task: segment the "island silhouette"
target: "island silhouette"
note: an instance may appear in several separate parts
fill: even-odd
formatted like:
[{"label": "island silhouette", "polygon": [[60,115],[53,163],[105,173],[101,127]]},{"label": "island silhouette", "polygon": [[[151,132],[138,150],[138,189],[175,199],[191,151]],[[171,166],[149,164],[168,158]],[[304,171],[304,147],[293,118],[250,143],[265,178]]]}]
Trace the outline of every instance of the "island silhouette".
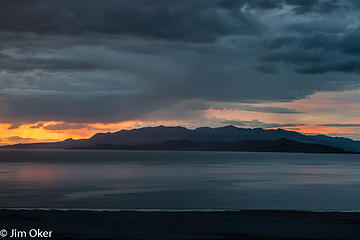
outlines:
[{"label": "island silhouette", "polygon": [[332,137],[324,135],[306,135],[293,131],[289,131],[281,129],[241,128],[230,125],[229,126],[213,128],[207,127],[202,127],[194,129],[190,129],[179,126],[170,126],[147,127],[129,130],[123,130],[112,133],[98,133],[90,138],[77,140],[69,139],[59,142],[39,143],[19,144],[2,146],[1,149],[95,149],[100,150],[104,149],[109,150],[167,150],[190,151],[240,151],[263,152],[292,152],[315,153],[350,153],[360,152],[360,141],[355,141],[351,139],[339,137]]}]

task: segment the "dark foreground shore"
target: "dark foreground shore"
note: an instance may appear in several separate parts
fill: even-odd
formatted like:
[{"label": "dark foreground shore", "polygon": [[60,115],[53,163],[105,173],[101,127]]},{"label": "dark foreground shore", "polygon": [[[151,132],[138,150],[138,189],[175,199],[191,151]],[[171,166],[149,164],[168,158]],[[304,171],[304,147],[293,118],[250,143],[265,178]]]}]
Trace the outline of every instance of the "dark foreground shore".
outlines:
[{"label": "dark foreground shore", "polygon": [[[325,213],[303,212],[271,211],[211,212],[138,212],[130,211],[114,212],[68,211],[16,210],[0,210],[0,229],[6,229],[9,237],[2,239],[15,239],[9,238],[13,229],[27,232],[31,229],[39,229],[43,231],[52,231],[51,239],[240,239],[253,240],[257,239],[268,240],[303,239],[331,240],[336,239],[360,239],[360,213]],[[27,238],[31,239],[28,233]]]}]

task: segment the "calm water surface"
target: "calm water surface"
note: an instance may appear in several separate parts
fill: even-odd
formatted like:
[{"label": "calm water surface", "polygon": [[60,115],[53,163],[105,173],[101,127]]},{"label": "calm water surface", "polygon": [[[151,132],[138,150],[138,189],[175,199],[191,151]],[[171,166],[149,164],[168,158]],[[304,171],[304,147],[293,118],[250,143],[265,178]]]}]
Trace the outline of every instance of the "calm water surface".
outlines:
[{"label": "calm water surface", "polygon": [[113,151],[76,151],[54,150],[1,150],[0,155],[0,208],[78,208],[101,209],[267,209],[290,210],[353,210],[360,211],[360,155],[302,154],[274,153],[191,152]]}]

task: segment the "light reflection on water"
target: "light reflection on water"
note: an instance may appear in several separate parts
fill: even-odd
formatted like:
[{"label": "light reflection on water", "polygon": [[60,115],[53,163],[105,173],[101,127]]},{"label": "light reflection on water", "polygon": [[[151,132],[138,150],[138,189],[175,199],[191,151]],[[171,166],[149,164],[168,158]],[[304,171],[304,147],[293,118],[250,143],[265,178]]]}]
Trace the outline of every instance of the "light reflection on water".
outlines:
[{"label": "light reflection on water", "polygon": [[22,165],[14,169],[15,170],[13,174],[16,176],[9,175],[8,177],[11,178],[15,177],[16,178],[21,182],[33,183],[34,182],[46,183],[50,183],[60,179],[63,178],[63,172],[62,168],[55,165],[39,164],[30,164],[26,165]]},{"label": "light reflection on water", "polygon": [[0,207],[5,208],[11,207],[74,208],[117,209],[279,209],[304,210],[360,210],[360,164],[358,155],[295,154],[273,153],[168,152],[106,151],[25,151],[0,151]]}]

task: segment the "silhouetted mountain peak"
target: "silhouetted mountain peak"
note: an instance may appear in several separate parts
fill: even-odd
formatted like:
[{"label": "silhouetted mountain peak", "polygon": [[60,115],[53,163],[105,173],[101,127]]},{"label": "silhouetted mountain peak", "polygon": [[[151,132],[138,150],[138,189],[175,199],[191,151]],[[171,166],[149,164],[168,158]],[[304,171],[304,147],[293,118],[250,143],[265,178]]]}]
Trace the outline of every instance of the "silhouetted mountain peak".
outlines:
[{"label": "silhouetted mountain peak", "polygon": [[221,127],[219,128],[228,129],[237,129],[239,128],[233,125],[226,125],[228,126]]}]

